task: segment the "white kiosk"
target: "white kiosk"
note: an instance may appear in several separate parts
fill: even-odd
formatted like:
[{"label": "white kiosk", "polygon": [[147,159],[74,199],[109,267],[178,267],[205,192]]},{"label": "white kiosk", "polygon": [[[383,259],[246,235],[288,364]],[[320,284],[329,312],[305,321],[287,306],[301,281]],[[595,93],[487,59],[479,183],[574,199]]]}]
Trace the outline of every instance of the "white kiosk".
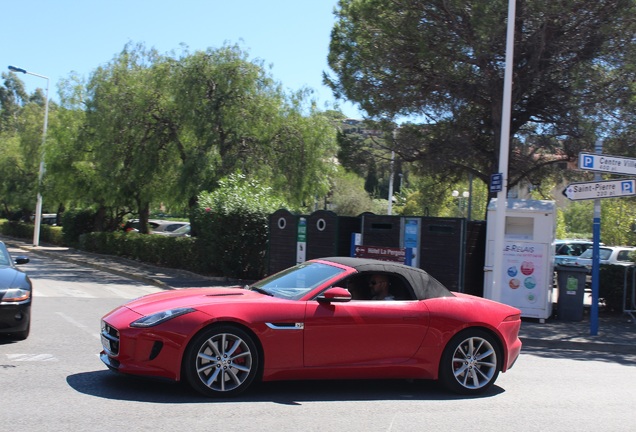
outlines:
[{"label": "white kiosk", "polygon": [[[537,318],[542,320],[551,317],[552,311],[553,258],[554,252],[553,243],[555,238],[556,220],[554,201],[525,200],[507,199],[503,260],[501,265],[494,266],[494,259],[496,199],[492,199],[488,207],[486,256],[484,284],[484,297],[493,300],[513,306],[521,310],[523,317]],[[502,285],[495,292],[493,285],[493,271],[503,271]]]}]

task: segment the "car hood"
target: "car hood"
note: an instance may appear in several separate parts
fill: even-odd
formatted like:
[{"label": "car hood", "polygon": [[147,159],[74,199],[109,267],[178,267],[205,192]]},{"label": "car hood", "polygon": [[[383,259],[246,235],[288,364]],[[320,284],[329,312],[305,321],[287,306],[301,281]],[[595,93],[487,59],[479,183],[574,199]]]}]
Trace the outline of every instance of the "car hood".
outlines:
[{"label": "car hood", "polygon": [[0,267],[0,289],[15,288],[23,288],[31,286],[27,281],[27,277],[25,273],[11,267],[5,267]]},{"label": "car hood", "polygon": [[176,290],[166,291],[148,295],[131,301],[125,304],[126,307],[142,315],[147,315],[166,310],[183,307],[190,307],[200,309],[205,306],[213,304],[232,303],[248,301],[261,301],[274,298],[238,287],[217,287],[215,288],[191,288]]}]

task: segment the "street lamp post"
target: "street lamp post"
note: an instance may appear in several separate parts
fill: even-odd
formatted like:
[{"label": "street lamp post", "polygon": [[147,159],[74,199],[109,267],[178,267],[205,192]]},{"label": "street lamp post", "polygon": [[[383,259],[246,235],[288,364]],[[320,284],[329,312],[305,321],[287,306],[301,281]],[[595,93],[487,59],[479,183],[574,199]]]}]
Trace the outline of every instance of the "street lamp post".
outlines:
[{"label": "street lamp post", "polygon": [[458,213],[459,217],[464,217],[464,205],[463,201],[464,201],[470,197],[470,192],[468,191],[464,191],[460,196],[460,192],[456,190],[452,190],[452,195],[453,197],[458,199]]},{"label": "street lamp post", "polygon": [[44,145],[46,140],[48,121],[49,99],[49,78],[46,76],[27,71],[24,69],[12,66],[8,66],[9,71],[18,72],[46,79],[47,83],[45,101],[45,109],[43,131],[38,178],[36,210],[33,240],[33,246],[39,246],[39,242],[42,214],[42,197],[41,192],[43,173],[44,175]]}]

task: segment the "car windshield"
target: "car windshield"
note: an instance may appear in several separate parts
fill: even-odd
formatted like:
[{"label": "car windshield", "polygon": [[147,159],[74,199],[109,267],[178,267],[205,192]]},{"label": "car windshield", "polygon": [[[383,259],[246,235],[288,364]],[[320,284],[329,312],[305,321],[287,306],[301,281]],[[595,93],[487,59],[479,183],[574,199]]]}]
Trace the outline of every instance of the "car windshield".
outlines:
[{"label": "car windshield", "polygon": [[592,247],[592,244],[582,243],[564,243],[556,246],[556,255],[569,256],[580,256],[583,252]]},{"label": "car windshield", "polygon": [[[604,248],[600,248],[599,255],[600,260],[607,260],[610,258],[612,251],[611,249]],[[593,249],[591,248],[589,249],[588,249],[580,255],[580,258],[585,259],[592,259],[593,255]]]},{"label": "car windshield", "polygon": [[300,299],[308,292],[314,289],[335,276],[345,272],[343,269],[330,265],[322,263],[303,263],[289,269],[285,270],[252,285],[250,289],[264,293],[276,297],[294,300]]},{"label": "car windshield", "polygon": [[184,225],[172,231],[175,234],[187,234],[190,232],[191,228],[192,227],[188,224],[189,225]]},{"label": "car windshield", "polygon": [[0,243],[0,266],[10,266],[11,264],[11,260],[7,250],[6,249],[5,245],[2,243]]}]

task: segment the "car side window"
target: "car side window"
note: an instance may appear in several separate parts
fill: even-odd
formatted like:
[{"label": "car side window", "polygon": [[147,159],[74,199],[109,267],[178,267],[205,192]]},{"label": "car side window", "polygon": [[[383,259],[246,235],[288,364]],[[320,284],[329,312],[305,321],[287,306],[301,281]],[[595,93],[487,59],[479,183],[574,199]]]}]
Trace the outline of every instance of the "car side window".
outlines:
[{"label": "car side window", "polygon": [[396,274],[390,278],[390,292],[394,295],[396,300],[414,300],[415,298],[412,290],[409,285],[405,280],[398,276]]},{"label": "car side window", "polygon": [[337,284],[342,287],[347,289],[351,294],[353,300],[368,300],[371,298],[369,288],[368,290],[368,285],[367,276],[358,274],[349,277]]},{"label": "car side window", "polygon": [[617,256],[617,260],[620,261],[631,261],[629,256],[631,251],[625,250],[620,250]]},{"label": "car side window", "polygon": [[579,256],[589,248],[592,246],[588,245],[576,245],[575,253],[577,257],[578,256]]},{"label": "car side window", "polygon": [[[352,296],[352,300],[371,300],[374,295],[370,282],[373,275],[378,273],[370,273],[354,275],[343,280],[338,285],[349,290]],[[389,294],[393,296],[397,300],[414,300],[415,298],[412,290],[407,282],[397,275],[390,274],[386,274],[389,282]]]}]

